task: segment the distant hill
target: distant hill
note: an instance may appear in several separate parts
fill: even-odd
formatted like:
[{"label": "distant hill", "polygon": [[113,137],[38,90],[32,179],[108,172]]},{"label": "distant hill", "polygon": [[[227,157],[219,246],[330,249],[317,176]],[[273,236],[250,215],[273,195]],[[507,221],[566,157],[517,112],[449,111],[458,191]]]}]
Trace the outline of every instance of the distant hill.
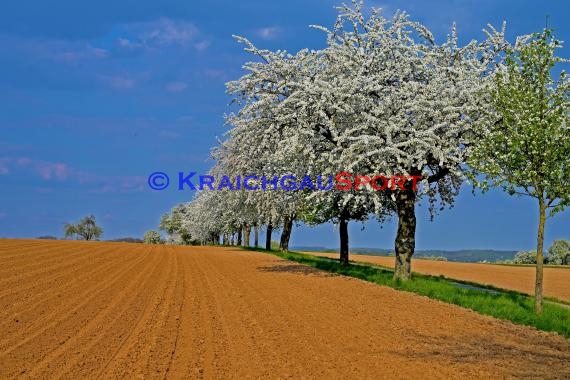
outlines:
[{"label": "distant hill", "polygon": [[319,252],[336,252],[337,250],[321,246],[295,246],[290,248],[290,250],[295,251],[300,251]]},{"label": "distant hill", "polygon": [[[416,250],[414,257],[445,257],[448,261],[461,262],[477,262],[484,261],[493,262],[513,259],[517,251],[499,250],[466,249],[453,251],[443,250]],[[350,249],[351,253],[379,256],[394,256],[393,250],[389,249],[358,247]],[[336,252],[338,250],[324,247],[304,247],[300,246],[291,248],[296,251],[331,252]]]},{"label": "distant hill", "polygon": [[113,242],[121,242],[138,243],[142,243],[143,241],[142,239],[129,237],[123,237],[125,238],[120,238],[108,240],[106,241]]}]

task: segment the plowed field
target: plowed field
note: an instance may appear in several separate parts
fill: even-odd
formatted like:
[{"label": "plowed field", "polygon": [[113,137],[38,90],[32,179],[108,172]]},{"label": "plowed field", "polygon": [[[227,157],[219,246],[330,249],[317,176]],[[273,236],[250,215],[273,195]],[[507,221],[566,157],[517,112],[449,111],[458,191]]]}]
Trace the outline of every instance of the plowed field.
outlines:
[{"label": "plowed field", "polygon": [[[423,259],[412,259],[412,271],[432,275],[443,275],[449,278],[489,285],[504,289],[514,290],[528,294],[534,294],[535,274],[535,267],[529,266],[518,266],[452,262],[438,261]],[[553,267],[544,269],[544,295],[570,302],[570,268]],[[394,268],[394,257],[388,257],[352,254],[349,260],[371,263],[390,268]],[[307,252],[309,254],[334,258],[338,258],[338,254]]]},{"label": "plowed field", "polygon": [[265,254],[226,248],[155,246],[121,243],[14,240],[0,240],[0,378],[217,378],[443,378],[503,378],[508,377],[569,378],[570,374],[570,341],[559,336],[497,320],[454,306],[358,280],[327,274]]}]

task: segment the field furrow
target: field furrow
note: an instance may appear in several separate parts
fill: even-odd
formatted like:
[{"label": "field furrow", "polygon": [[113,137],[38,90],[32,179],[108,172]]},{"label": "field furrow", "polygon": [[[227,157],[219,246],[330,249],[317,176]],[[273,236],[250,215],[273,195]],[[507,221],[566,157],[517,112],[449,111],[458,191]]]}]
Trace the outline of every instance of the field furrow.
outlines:
[{"label": "field furrow", "polygon": [[0,378],[188,378],[207,379],[230,378],[498,378],[526,377],[535,378],[570,378],[570,341],[558,335],[498,320],[455,306],[355,279],[329,274],[266,254],[229,248],[160,246],[90,242],[0,240],[0,269],[11,277],[0,279]]}]

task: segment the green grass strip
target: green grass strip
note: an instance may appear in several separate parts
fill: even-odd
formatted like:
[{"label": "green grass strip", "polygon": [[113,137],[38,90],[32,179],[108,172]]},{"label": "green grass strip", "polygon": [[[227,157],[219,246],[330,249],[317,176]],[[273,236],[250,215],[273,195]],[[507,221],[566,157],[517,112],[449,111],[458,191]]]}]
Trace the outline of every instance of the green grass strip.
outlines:
[{"label": "green grass strip", "polygon": [[442,276],[438,277],[414,273],[412,279],[408,281],[393,280],[393,271],[376,266],[352,262],[347,266],[342,266],[337,260],[324,257],[320,257],[294,252],[267,251],[259,249],[249,249],[271,254],[287,260],[294,261],[314,268],[341,275],[357,278],[403,291],[411,292],[470,309],[480,313],[522,325],[532,326],[540,330],[556,332],[570,339],[570,310],[561,306],[549,303],[544,304],[543,313],[539,315],[534,314],[534,298],[514,291],[510,291],[477,284],[477,287],[501,290],[498,294],[476,289],[461,288],[451,282],[461,282],[456,280],[450,280]]}]

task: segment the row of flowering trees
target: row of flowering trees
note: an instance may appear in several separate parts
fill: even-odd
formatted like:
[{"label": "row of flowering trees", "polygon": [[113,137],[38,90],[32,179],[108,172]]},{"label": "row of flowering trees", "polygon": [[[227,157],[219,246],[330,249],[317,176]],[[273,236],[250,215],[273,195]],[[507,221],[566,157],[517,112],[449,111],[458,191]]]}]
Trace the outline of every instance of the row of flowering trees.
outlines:
[{"label": "row of flowering trees", "polygon": [[226,85],[238,110],[227,117],[228,131],[226,140],[213,149],[214,166],[210,174],[217,178],[253,175],[270,178],[293,175],[297,178],[335,175],[340,172],[370,175],[421,177],[415,190],[411,178],[393,190],[376,191],[369,183],[344,191],[334,188],[324,191],[307,188],[292,190],[262,190],[260,178],[250,179],[249,184],[258,190],[241,190],[200,191],[192,202],[180,206],[162,220],[166,226],[175,213],[182,214],[178,229],[206,243],[231,242],[249,245],[250,233],[253,228],[257,247],[259,228],[265,228],[269,250],[273,229],[281,229],[280,249],[287,250],[292,228],[297,221],[312,224],[332,222],[339,226],[341,263],[348,264],[348,222],[397,217],[398,226],[395,242],[395,278],[406,280],[411,277],[411,259],[415,251],[416,203],[426,200],[432,216],[453,203],[467,174],[480,179],[472,169],[486,157],[479,151],[480,160],[465,165],[481,144],[506,117],[495,108],[494,95],[498,75],[509,75],[505,61],[533,39],[529,36],[519,38],[511,45],[505,38],[505,30],[487,29],[483,40],[460,45],[454,26],[444,43],[439,44],[425,26],[411,20],[405,12],[398,12],[389,19],[377,8],[368,13],[361,2],[353,2],[352,6],[341,6],[335,25],[330,29],[315,25],[326,35],[326,47],[320,50],[302,50],[295,54],[260,49],[244,37],[235,37],[255,59],[244,65],[246,75]]}]

